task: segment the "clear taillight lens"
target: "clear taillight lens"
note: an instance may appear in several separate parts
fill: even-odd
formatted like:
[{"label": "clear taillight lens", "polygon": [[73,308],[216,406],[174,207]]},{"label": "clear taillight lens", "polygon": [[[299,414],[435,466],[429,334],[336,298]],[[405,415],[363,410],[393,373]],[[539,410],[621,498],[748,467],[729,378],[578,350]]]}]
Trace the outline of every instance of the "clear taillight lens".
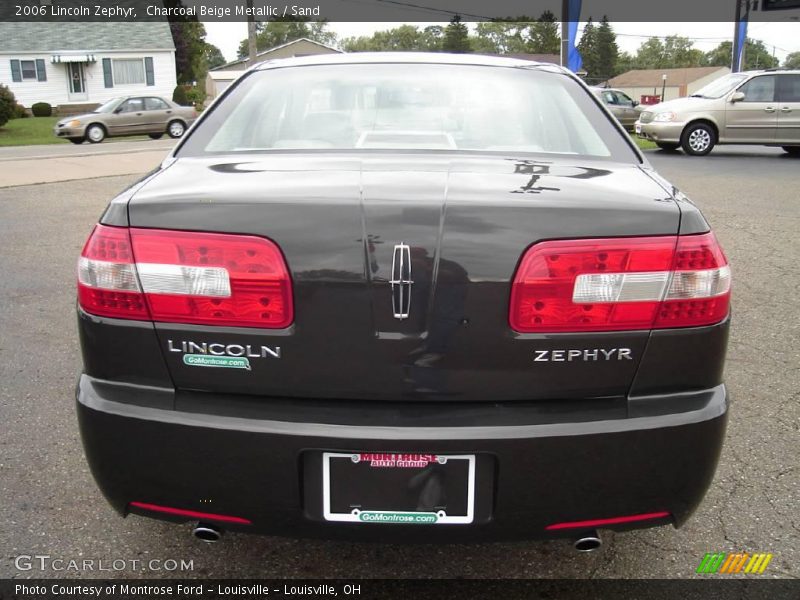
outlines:
[{"label": "clear taillight lens", "polygon": [[[281,252],[272,241],[255,236],[131,228],[127,229],[97,225],[79,262],[79,301],[86,312],[121,318],[151,318],[155,321],[269,328],[284,328],[293,321],[293,304],[291,279]],[[122,310],[122,298],[111,297],[102,305],[97,297],[101,293],[137,295],[140,311]],[[114,256],[108,254],[113,241]]]},{"label": "clear taillight lens", "polygon": [[522,332],[540,332],[611,331],[708,325],[722,320],[728,315],[730,290],[730,271],[724,255],[712,233],[702,235],[545,241],[534,245],[523,256],[512,285],[509,319],[512,329]]}]

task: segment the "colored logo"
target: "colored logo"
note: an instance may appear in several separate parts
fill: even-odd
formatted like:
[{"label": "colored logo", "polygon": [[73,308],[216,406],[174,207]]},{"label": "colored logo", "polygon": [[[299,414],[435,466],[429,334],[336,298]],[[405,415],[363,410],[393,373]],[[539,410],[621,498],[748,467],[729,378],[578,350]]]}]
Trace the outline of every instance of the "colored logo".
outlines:
[{"label": "colored logo", "polygon": [[717,553],[707,553],[702,560],[696,572],[702,574],[733,574],[737,573],[756,574],[762,574],[773,557],[772,553],[728,553],[721,552]]},{"label": "colored logo", "polygon": [[382,523],[424,524],[435,524],[438,520],[438,513],[414,512],[405,513],[401,512],[381,511],[360,511],[358,515],[359,520],[363,522]]},{"label": "colored logo", "polygon": [[245,369],[250,370],[251,368],[248,358],[241,357],[211,356],[199,354],[186,354],[182,356],[184,364],[192,366],[232,368],[237,369]]}]

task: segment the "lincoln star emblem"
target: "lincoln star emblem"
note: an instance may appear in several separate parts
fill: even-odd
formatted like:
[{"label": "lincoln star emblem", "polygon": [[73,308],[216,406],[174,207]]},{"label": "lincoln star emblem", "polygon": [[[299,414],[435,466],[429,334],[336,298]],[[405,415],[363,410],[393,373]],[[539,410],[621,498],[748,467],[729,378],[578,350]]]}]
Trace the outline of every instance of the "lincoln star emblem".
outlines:
[{"label": "lincoln star emblem", "polygon": [[407,244],[401,243],[394,246],[392,266],[392,277],[390,281],[392,292],[392,304],[394,317],[400,320],[408,318],[410,309],[411,297],[411,287],[413,283],[411,276],[411,269],[412,271],[410,248]]}]

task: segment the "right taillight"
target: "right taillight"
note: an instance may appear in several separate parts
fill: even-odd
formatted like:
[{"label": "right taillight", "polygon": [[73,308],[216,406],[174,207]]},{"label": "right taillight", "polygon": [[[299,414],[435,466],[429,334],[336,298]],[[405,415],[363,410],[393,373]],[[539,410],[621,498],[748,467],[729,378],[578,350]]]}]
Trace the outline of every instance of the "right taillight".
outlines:
[{"label": "right taillight", "polygon": [[90,236],[79,262],[78,284],[80,305],[86,312],[110,317],[193,324],[272,328],[284,328],[293,322],[292,283],[280,249],[271,241],[257,236],[182,231],[111,227],[99,224]]},{"label": "right taillight", "polygon": [[509,320],[512,329],[520,332],[545,333],[634,330],[708,325],[722,321],[728,315],[730,292],[730,269],[715,236],[711,232],[701,235],[544,241],[530,247],[522,258],[512,284]]}]

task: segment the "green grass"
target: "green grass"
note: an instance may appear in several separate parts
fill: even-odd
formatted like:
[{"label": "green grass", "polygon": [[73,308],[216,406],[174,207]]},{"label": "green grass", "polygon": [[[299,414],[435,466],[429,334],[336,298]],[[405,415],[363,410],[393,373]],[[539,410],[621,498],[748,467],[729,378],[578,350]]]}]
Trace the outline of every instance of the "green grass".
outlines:
[{"label": "green grass", "polygon": [[21,119],[12,119],[0,128],[0,146],[37,145],[70,143],[65,139],[57,138],[53,132],[53,128],[59,117],[32,117]]},{"label": "green grass", "polygon": [[[22,119],[12,119],[0,128],[0,147],[28,145],[44,145],[69,143],[68,139],[56,137],[53,131],[55,123],[63,117],[50,116],[52,117],[30,117]],[[103,143],[127,141],[137,141],[150,140],[148,136],[140,135],[138,136],[106,138]]]},{"label": "green grass", "polygon": [[658,147],[655,143],[650,140],[645,139],[641,138],[634,134],[631,135],[633,140],[640,149],[644,150],[655,149]]}]

